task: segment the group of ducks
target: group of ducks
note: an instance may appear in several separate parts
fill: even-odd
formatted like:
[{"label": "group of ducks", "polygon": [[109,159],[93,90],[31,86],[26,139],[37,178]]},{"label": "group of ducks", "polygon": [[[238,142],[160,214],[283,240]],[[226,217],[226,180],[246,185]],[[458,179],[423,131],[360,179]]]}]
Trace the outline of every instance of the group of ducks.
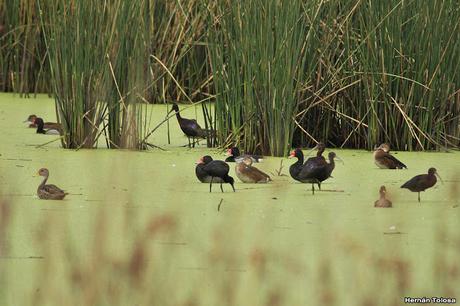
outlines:
[{"label": "group of ducks", "polygon": [[[266,183],[272,180],[267,174],[251,165],[254,162],[258,162],[262,160],[262,156],[246,155],[240,155],[238,148],[234,147],[228,150],[229,157],[224,161],[218,160],[214,160],[209,156],[203,156],[197,163],[195,170],[196,175],[200,182],[210,184],[210,192],[212,192],[212,183],[219,183],[223,193],[222,183],[227,183],[231,185],[233,191],[235,191],[234,180],[229,174],[230,167],[226,162],[236,162],[235,172],[239,179],[244,183]],[[297,158],[296,162],[290,166],[289,172],[292,178],[302,183],[307,183],[312,185],[312,193],[314,194],[316,184],[321,191],[321,183],[331,177],[333,171],[335,167],[335,159],[342,160],[333,152],[328,153],[328,162],[322,155],[326,148],[323,142],[319,142],[311,151],[317,149],[317,156],[308,158],[304,163],[304,155],[300,147],[291,152],[289,157]],[[430,168],[427,174],[417,175],[402,185],[401,188],[405,188],[418,193],[418,200],[420,203],[420,192],[424,191],[434,186],[437,181],[437,176],[441,179],[435,168]],[[374,150],[374,159],[375,163],[379,168],[386,169],[403,169],[408,167],[390,153],[390,146],[385,143]],[[392,202],[386,198],[386,187],[382,185],[379,191],[380,199],[374,202],[374,207],[392,207]]]}]

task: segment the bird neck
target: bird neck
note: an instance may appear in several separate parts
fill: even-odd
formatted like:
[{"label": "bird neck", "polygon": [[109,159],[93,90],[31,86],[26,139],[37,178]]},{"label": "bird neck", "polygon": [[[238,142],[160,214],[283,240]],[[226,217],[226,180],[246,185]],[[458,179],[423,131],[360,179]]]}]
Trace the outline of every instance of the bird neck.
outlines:
[{"label": "bird neck", "polygon": [[182,119],[180,114],[178,110],[176,110],[175,113],[177,119],[180,120]]},{"label": "bird neck", "polygon": [[39,186],[40,189],[41,187],[42,189],[43,185],[44,187],[47,181],[49,176],[45,176],[42,182]]}]

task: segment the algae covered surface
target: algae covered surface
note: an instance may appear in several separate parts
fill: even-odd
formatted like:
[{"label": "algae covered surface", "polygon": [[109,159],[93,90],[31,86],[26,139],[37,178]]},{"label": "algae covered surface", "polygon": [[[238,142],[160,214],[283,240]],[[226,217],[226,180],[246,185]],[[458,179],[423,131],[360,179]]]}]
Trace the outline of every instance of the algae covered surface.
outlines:
[{"label": "algae covered surface", "polygon": [[[225,159],[224,150],[205,148],[205,141],[194,150],[182,146],[187,143],[174,117],[170,120],[171,144],[167,144],[166,123],[151,137],[150,142],[163,148],[139,152],[99,148],[94,150],[63,150],[58,141],[40,146],[59,137],[37,134],[22,122],[33,112],[48,121],[55,121],[53,100],[45,96],[23,100],[12,94],[0,94],[0,200],[8,204],[9,218],[0,235],[1,305],[56,305],[64,301],[85,301],[92,287],[98,305],[113,305],[129,301],[142,305],[152,305],[152,298],[160,305],[359,305],[369,300],[380,306],[391,302],[402,304],[404,296],[447,296],[460,298],[458,254],[460,256],[459,212],[460,156],[459,152],[394,152],[408,166],[408,170],[383,170],[374,165],[371,151],[334,150],[345,164],[337,163],[333,176],[322,185],[323,190],[311,195],[311,185],[297,183],[289,177],[288,167],[295,160],[266,157],[257,167],[272,175],[273,182],[269,184],[243,184],[236,178],[232,164],[230,174],[237,180],[235,194],[227,184],[222,194],[217,184],[209,194],[209,185],[199,183],[195,176],[195,162],[203,155],[211,155],[215,159]],[[421,194],[422,203],[417,203],[417,194],[398,187],[415,175],[425,173],[429,167],[435,167],[445,182]],[[50,170],[50,181],[70,193],[63,201],[45,201],[37,199],[36,190],[41,178],[35,174],[43,166]],[[373,208],[380,185],[385,185],[393,206],[390,210]],[[150,108],[151,127],[164,120],[165,106],[155,105]],[[184,110],[183,116],[202,122],[200,107]],[[282,176],[275,174],[283,161]]]}]

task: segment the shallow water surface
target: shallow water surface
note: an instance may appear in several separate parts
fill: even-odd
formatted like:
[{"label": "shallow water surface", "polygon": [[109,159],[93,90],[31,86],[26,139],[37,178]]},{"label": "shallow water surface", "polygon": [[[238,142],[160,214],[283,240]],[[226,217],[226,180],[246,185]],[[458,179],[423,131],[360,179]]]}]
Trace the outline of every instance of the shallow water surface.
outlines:
[{"label": "shallow water surface", "polygon": [[[460,153],[393,152],[408,166],[408,170],[381,170],[374,165],[371,151],[358,150],[333,150],[344,160],[344,164],[338,163],[331,179],[322,184],[323,190],[311,195],[311,186],[294,182],[289,176],[287,167],[295,161],[284,158],[268,158],[256,166],[273,175],[283,161],[282,176],[272,175],[273,182],[269,184],[243,184],[238,181],[231,164],[231,173],[237,182],[235,194],[227,184],[222,194],[217,184],[209,194],[209,185],[199,183],[194,174],[195,161],[206,153],[217,159],[225,159],[223,151],[206,149],[203,144],[195,149],[183,148],[188,141],[182,134],[174,117],[170,122],[171,144],[167,143],[165,124],[149,141],[166,149],[141,152],[102,149],[73,151],[59,148],[59,141],[40,146],[58,137],[38,134],[21,123],[33,112],[50,121],[55,119],[53,101],[44,95],[34,99],[21,99],[9,94],[0,94],[0,189],[3,199],[9,202],[13,216],[6,233],[7,254],[0,259],[0,266],[5,272],[6,286],[3,292],[4,305],[26,305],[32,301],[34,292],[44,287],[39,280],[51,258],[58,269],[48,281],[58,286],[67,286],[65,265],[91,258],[102,214],[106,223],[104,243],[114,257],[128,255],[136,244],[138,232],[155,217],[168,215],[174,219],[177,227],[173,234],[153,238],[153,247],[161,263],[157,263],[154,273],[167,300],[163,305],[180,305],[191,296],[199,296],[200,305],[218,305],[225,297],[223,290],[231,282],[234,303],[240,305],[267,305],[267,299],[274,291],[280,294],[285,305],[307,305],[313,300],[320,304],[326,293],[334,295],[338,305],[357,305],[355,297],[372,296],[381,302],[406,296],[442,295],[433,264],[442,252],[446,262],[454,262],[460,253],[459,212]],[[399,188],[406,180],[435,166],[445,182],[421,194],[422,202],[417,203],[417,194]],[[50,169],[50,181],[70,193],[63,202],[39,200],[35,194],[41,178],[34,175],[41,166]],[[373,204],[381,184],[387,185],[388,197],[393,201],[393,209],[374,209]],[[393,269],[392,260],[400,260],[408,270],[408,284],[397,283],[403,276]],[[152,127],[165,117],[165,106],[152,106]],[[201,116],[201,109],[191,107],[184,113],[185,117]],[[459,279],[440,276],[442,281],[459,285]],[[452,286],[452,293],[460,298],[458,286]],[[356,287],[361,289],[359,294],[349,295]],[[385,284],[378,283],[379,276]]]}]

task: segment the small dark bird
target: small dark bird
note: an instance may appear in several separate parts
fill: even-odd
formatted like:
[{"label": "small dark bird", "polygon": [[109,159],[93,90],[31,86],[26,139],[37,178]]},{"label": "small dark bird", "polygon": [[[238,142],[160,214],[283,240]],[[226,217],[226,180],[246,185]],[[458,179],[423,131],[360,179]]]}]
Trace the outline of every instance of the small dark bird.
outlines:
[{"label": "small dark bird", "polygon": [[[195,170],[196,176],[199,180],[200,182],[205,183],[210,183],[212,178],[211,176],[207,174],[203,168],[208,164],[213,161],[212,157],[207,155],[208,156],[204,156],[198,160]],[[219,177],[215,177],[213,180],[214,183],[223,183],[223,180]]]},{"label": "small dark bird", "polygon": [[392,203],[390,200],[386,199],[386,187],[382,185],[380,188],[379,192],[380,194],[380,199],[376,201],[375,200],[374,207],[386,208],[390,208],[392,207]]},{"label": "small dark bird", "polygon": [[227,155],[230,157],[227,157],[225,161],[228,162],[242,162],[242,161],[244,158],[249,157],[252,161],[253,162],[258,163],[256,162],[261,162],[263,159],[263,157],[258,155],[251,155],[247,154],[241,155],[239,150],[237,147],[233,147],[227,150]]},{"label": "small dark bird", "polygon": [[44,122],[42,118],[36,118],[34,121],[34,122],[37,126],[37,127],[36,133],[42,134],[53,135],[61,135],[62,133],[62,129],[59,124],[56,124],[52,126],[49,126],[45,131],[44,126],[45,128]]},{"label": "small dark bird", "polygon": [[[210,161],[201,168],[207,175],[211,177],[210,184],[210,193],[212,190],[212,182],[213,184],[215,178],[219,178],[223,181],[220,184],[221,191],[223,192],[222,183],[229,183],[232,187],[232,188],[235,193],[234,183],[234,179],[230,176],[228,175],[229,171],[229,165],[223,161],[217,160],[208,161]],[[200,162],[204,164],[205,162],[203,157]]]},{"label": "small dark bird", "polygon": [[46,184],[47,181],[49,176],[49,172],[47,168],[42,168],[38,171],[38,175],[43,176],[44,178],[42,182],[39,186],[37,190],[37,194],[40,199],[53,200],[62,200],[68,193],[61,189],[55,185],[51,184]]},{"label": "small dark bird", "polygon": [[[188,138],[189,143],[189,147],[195,147],[195,138],[205,138],[215,135],[215,132],[211,130],[202,129],[195,119],[187,119],[181,117],[178,105],[174,103],[170,112],[175,111],[176,117],[180,127],[183,132]],[[192,142],[189,141],[192,137]]]},{"label": "small dark bird", "polygon": [[408,189],[413,192],[418,192],[418,202],[420,202],[420,192],[424,191],[429,188],[433,187],[436,184],[437,180],[436,176],[442,181],[441,177],[440,177],[435,168],[429,168],[428,170],[428,174],[424,174],[418,175],[414,177],[402,185],[401,188],[405,188]]},{"label": "small dark bird", "polygon": [[319,158],[311,158],[304,163],[306,164],[302,164],[304,158],[303,153],[300,149],[296,149],[291,152],[290,157],[297,157],[297,162],[290,166],[290,174],[292,178],[303,183],[308,183],[312,184],[312,192],[314,195],[314,184],[317,184],[321,191],[321,183],[330,177],[335,167],[335,163],[334,160],[335,158],[339,159],[334,152],[330,152],[328,156],[329,160],[328,164],[325,160],[324,162]]},{"label": "small dark bird", "polygon": [[396,158],[390,154],[390,147],[387,143],[383,143],[373,152],[375,163],[379,168],[386,169],[401,169],[406,168],[407,170],[407,166]]},{"label": "small dark bird", "polygon": [[266,183],[272,180],[270,179],[272,178],[260,170],[252,166],[253,160],[249,157],[244,157],[242,161],[237,163],[235,167],[235,172],[239,179],[244,183]]}]

